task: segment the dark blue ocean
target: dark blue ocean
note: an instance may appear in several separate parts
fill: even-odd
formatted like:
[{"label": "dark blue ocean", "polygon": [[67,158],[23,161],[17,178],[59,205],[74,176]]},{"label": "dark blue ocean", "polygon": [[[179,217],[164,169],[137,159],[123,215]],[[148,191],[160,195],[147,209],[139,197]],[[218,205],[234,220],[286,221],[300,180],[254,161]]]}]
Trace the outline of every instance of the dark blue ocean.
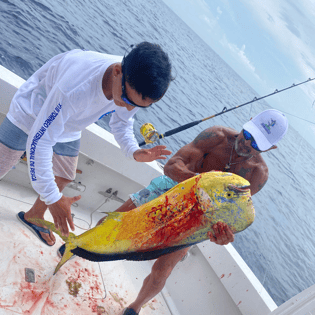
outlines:
[{"label": "dark blue ocean", "polygon": [[[150,122],[162,133],[179,126],[211,115],[222,111],[224,107],[229,108],[251,100],[259,95],[206,44],[161,0],[53,0],[0,0],[0,64],[25,79],[56,54],[76,48],[80,48],[113,54],[123,55],[129,45],[145,41],[159,43],[168,53],[173,65],[173,74],[176,78],[163,99],[149,109],[140,111],[137,115],[134,129],[139,142],[143,140],[139,132],[140,126],[146,122]],[[270,177],[264,189],[253,197],[257,215],[254,224],[245,231],[237,235],[234,246],[261,282],[278,305],[315,283],[315,274],[313,270],[315,259],[315,238],[313,234],[315,222],[315,210],[313,205],[315,168],[314,163],[315,150],[303,140],[297,131],[291,128],[283,141],[279,143],[278,149],[264,154],[269,167]],[[271,107],[264,101],[260,101],[199,124],[198,126],[165,139],[161,142],[175,153],[182,146],[193,140],[199,132],[213,125],[222,125],[241,130],[244,123],[262,110]],[[107,129],[107,120],[100,122],[101,126]],[[295,93],[293,89],[282,93]]]}]

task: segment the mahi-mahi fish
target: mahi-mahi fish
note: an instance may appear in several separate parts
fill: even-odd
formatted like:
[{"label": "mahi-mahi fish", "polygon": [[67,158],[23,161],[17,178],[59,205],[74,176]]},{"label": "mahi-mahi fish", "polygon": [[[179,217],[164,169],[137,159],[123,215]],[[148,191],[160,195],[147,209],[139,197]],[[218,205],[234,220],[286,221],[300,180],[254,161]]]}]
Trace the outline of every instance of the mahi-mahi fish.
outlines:
[{"label": "mahi-mahi fish", "polygon": [[213,233],[212,226],[219,221],[224,222],[228,225],[234,234],[243,230],[253,223],[255,214],[249,187],[250,183],[240,176],[231,173],[212,171],[214,172],[203,173],[180,183],[159,197],[128,212],[110,212],[106,218],[101,224],[78,236],[72,233],[67,237],[61,235],[60,231],[56,229],[53,223],[42,220],[35,219],[31,221],[43,224],[54,231],[66,242],[63,256],[56,268],[54,274],[75,254],[76,255],[92,261],[104,261],[124,259],[131,260],[143,260],[154,259],[160,256],[195,244],[209,239],[207,235],[209,231]]}]

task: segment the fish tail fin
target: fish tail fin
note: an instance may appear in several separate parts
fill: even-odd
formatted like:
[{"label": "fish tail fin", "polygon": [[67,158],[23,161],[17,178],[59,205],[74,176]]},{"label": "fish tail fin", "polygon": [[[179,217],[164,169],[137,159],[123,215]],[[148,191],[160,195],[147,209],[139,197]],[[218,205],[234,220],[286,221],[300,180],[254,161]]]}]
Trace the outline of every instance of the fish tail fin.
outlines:
[{"label": "fish tail fin", "polygon": [[51,230],[55,233],[59,235],[63,240],[63,241],[67,242],[71,239],[76,236],[76,235],[70,232],[68,237],[61,234],[60,230],[55,227],[54,223],[42,219],[34,218],[33,218],[28,220],[32,222],[33,223],[35,223],[46,226],[47,228]]},{"label": "fish tail fin", "polygon": [[65,251],[60,262],[58,263],[57,267],[56,267],[54,272],[53,275],[55,275],[62,266],[74,255],[71,251],[73,246],[69,245],[70,244],[65,244]]}]

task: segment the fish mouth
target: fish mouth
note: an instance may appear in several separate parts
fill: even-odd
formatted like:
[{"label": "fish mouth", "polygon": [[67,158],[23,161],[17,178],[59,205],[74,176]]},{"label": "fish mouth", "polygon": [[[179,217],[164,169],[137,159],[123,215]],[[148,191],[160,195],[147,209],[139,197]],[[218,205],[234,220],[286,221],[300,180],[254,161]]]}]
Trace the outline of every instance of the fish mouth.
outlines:
[{"label": "fish mouth", "polygon": [[230,190],[236,193],[248,193],[250,190],[250,185],[237,186],[235,185],[229,184],[231,185],[228,185],[229,190]]}]

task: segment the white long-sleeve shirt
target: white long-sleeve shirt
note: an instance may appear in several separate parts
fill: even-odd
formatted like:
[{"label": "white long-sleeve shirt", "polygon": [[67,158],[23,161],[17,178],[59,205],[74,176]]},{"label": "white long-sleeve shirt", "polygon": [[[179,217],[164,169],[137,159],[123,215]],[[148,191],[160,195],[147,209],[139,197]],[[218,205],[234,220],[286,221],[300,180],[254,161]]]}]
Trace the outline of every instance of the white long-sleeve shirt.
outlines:
[{"label": "white long-sleeve shirt", "polygon": [[110,124],[111,130],[127,158],[133,158],[133,154],[139,147],[133,133],[133,117],[138,110],[138,107],[129,112],[126,108],[117,106],[113,101],[106,98],[102,89],[102,78],[107,68],[114,63],[121,62],[122,57],[81,50],[72,50],[72,51],[57,55],[46,63],[23,84],[16,93],[13,99],[7,116],[10,121],[29,135],[26,148],[28,156],[28,169],[33,188],[39,193],[41,199],[48,205],[58,201],[62,196],[54,180],[52,165],[53,146],[58,142],[67,142],[79,139],[84,128],[98,120],[104,114],[115,110],[111,118]]}]

